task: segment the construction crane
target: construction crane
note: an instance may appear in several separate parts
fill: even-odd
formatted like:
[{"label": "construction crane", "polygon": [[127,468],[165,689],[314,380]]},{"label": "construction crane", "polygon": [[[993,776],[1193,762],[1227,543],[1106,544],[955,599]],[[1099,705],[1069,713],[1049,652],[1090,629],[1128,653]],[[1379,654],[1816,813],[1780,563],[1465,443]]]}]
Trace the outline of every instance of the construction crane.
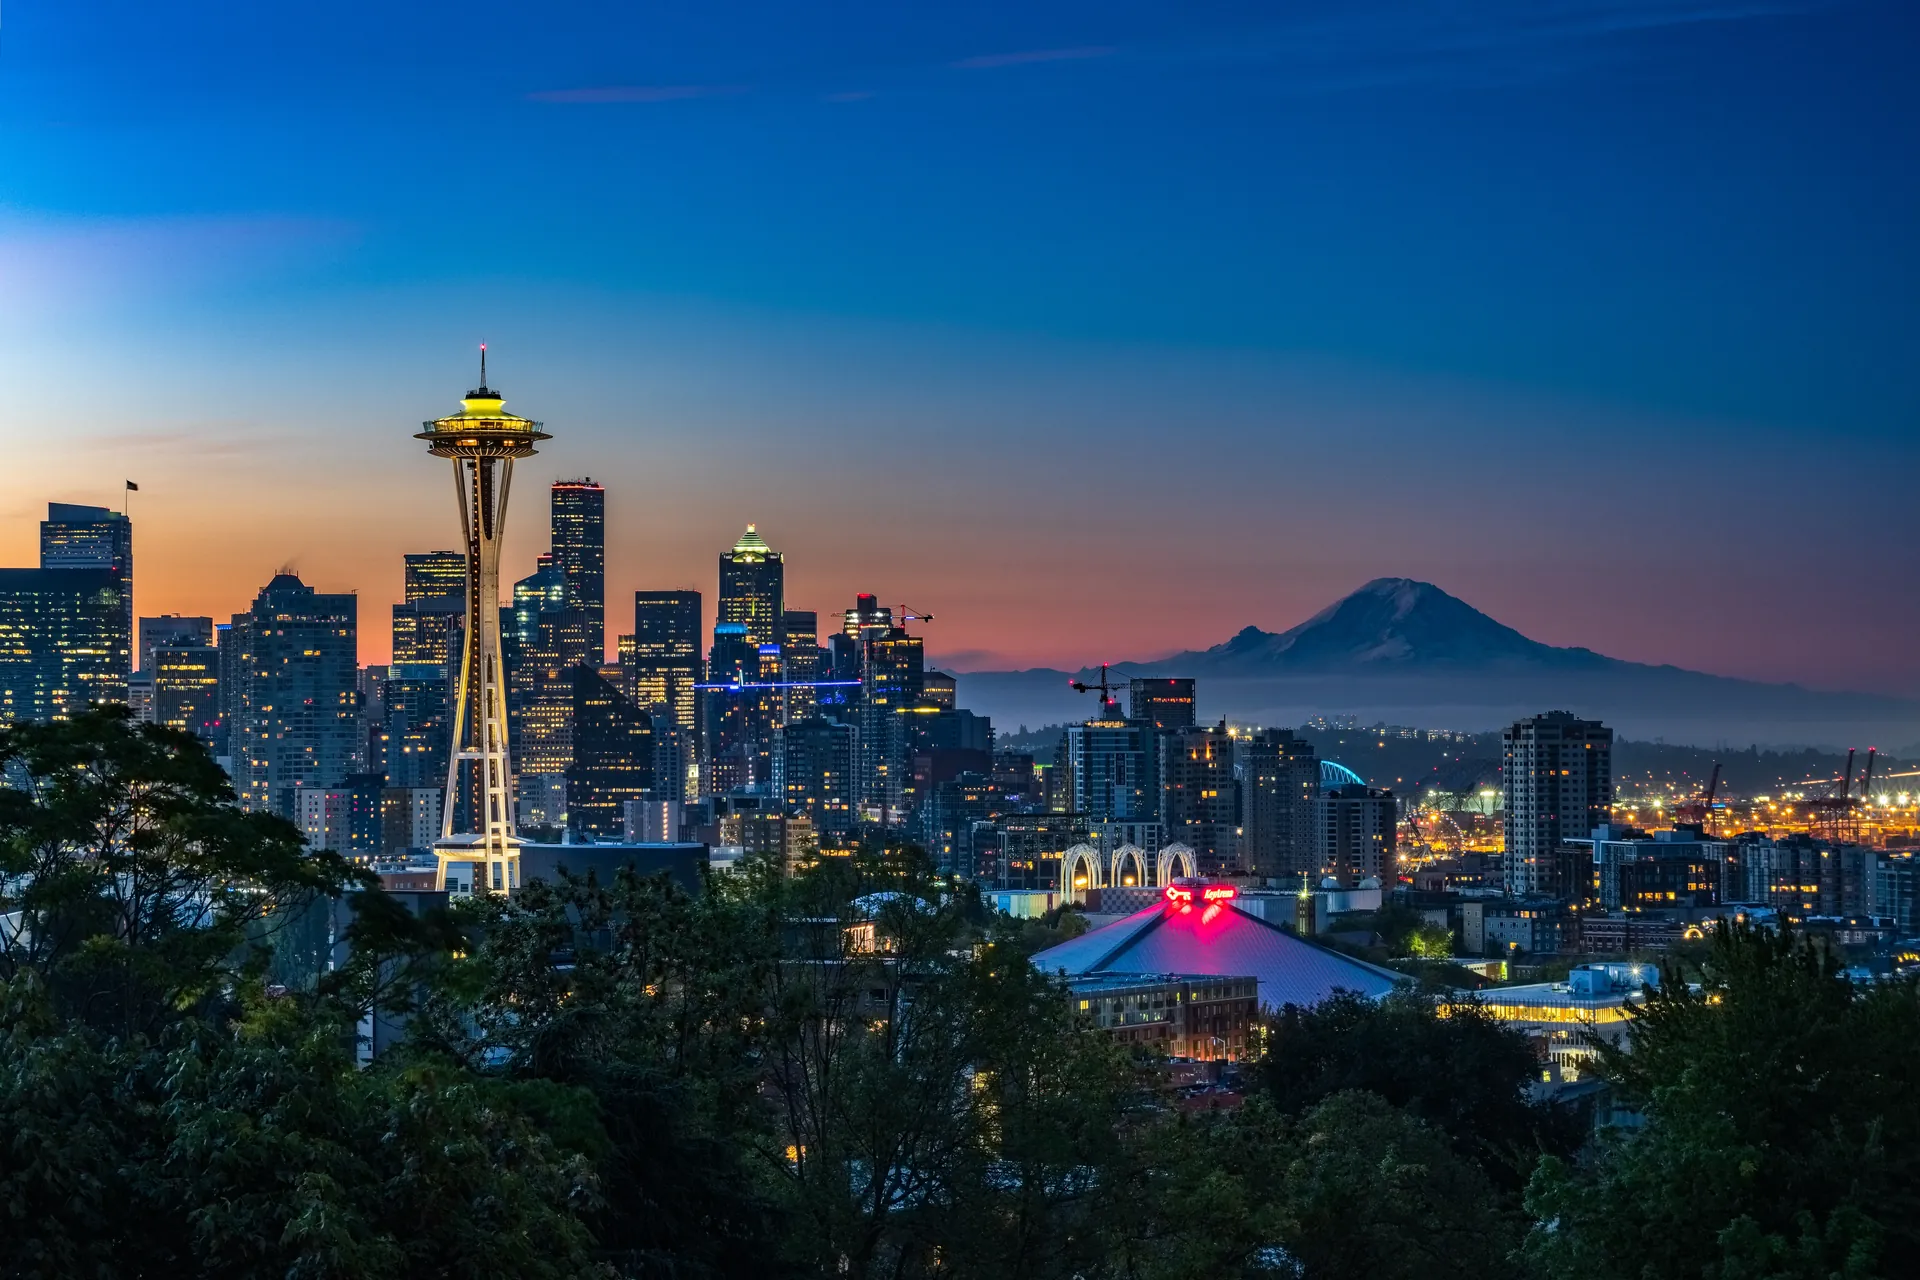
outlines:
[{"label": "construction crane", "polygon": [[1100,679],[1095,683],[1090,684],[1079,680],[1069,680],[1070,687],[1077,693],[1084,693],[1097,690],[1100,694],[1101,708],[1103,719],[1108,710],[1118,706],[1118,699],[1112,696],[1114,688],[1109,681],[1109,664],[1102,663],[1100,667]]}]

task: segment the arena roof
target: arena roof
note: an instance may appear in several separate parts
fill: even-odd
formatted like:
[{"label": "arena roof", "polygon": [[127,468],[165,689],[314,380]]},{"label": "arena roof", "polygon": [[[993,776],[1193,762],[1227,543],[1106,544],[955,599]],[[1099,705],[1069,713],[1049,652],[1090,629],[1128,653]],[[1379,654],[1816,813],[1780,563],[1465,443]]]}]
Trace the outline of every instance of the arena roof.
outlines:
[{"label": "arena roof", "polygon": [[1261,1003],[1270,1007],[1317,1004],[1341,989],[1378,999],[1410,978],[1321,947],[1237,908],[1232,887],[1193,882],[1175,882],[1162,902],[1035,955],[1034,964],[1045,972],[1073,977],[1110,973],[1174,973],[1217,976],[1250,976],[1258,980]]}]

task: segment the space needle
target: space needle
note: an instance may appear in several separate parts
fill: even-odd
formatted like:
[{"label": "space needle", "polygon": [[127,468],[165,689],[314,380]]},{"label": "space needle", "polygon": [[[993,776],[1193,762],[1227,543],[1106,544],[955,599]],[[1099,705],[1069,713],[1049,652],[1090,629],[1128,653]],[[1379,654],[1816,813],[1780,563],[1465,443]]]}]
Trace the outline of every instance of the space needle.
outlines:
[{"label": "space needle", "polygon": [[[425,423],[415,438],[427,441],[431,455],[451,459],[465,538],[465,624],[460,676],[456,693],[441,839],[433,846],[437,859],[436,888],[446,889],[449,863],[470,865],[473,892],[508,894],[519,887],[519,841],[514,828],[514,788],[509,746],[499,612],[499,568],[513,461],[536,454],[536,443],[550,438],[538,422],[505,413],[503,396],[486,385],[486,346],[481,347],[480,385],[465,395],[460,412]],[[471,831],[455,833],[457,816],[465,816]],[[462,806],[463,791],[471,803]]]}]

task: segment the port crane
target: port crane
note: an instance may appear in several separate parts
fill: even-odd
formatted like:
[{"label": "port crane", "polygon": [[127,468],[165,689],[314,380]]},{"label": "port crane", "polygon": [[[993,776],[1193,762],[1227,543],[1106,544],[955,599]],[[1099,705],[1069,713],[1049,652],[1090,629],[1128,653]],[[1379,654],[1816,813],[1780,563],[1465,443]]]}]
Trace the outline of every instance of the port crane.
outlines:
[{"label": "port crane", "polygon": [[1701,797],[1679,808],[1675,815],[1677,821],[1698,822],[1704,831],[1713,823],[1713,808],[1722,771],[1722,762],[1715,761],[1712,768],[1710,780]]},{"label": "port crane", "polygon": [[1843,843],[1857,842],[1859,835],[1859,809],[1870,802],[1872,778],[1877,748],[1870,746],[1862,775],[1861,796],[1856,798],[1853,793],[1854,765],[1857,749],[1849,748],[1845,769],[1837,790],[1808,802],[1815,814],[1815,824],[1823,838]]}]

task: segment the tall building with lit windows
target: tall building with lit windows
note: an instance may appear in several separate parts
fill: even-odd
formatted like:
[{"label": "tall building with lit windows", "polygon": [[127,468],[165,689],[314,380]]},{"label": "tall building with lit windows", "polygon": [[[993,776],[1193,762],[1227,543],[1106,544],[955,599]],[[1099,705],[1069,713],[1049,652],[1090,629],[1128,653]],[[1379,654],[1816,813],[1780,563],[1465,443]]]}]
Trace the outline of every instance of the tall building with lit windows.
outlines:
[{"label": "tall building with lit windows", "polygon": [[465,601],[466,568],[464,554],[455,550],[404,555],[404,602],[392,606],[391,652],[394,663],[434,663],[450,667],[459,661],[466,612]]},{"label": "tall building with lit windows", "polygon": [[[40,525],[40,564],[42,569],[79,570],[107,570],[116,576],[123,619],[114,646],[129,662],[133,655],[134,629],[134,574],[132,525],[127,515],[109,508],[67,503],[48,503],[48,517]],[[116,700],[125,700],[124,692]]]},{"label": "tall building with lit windows", "polygon": [[423,553],[408,553],[403,556],[404,570],[403,599],[408,604],[429,600],[464,599],[466,582],[465,554],[459,551],[436,551]]},{"label": "tall building with lit windows", "polygon": [[851,833],[857,823],[854,805],[854,730],[851,724],[837,723],[818,716],[788,722],[782,730],[780,750],[776,758],[775,793],[786,811],[807,815],[825,845]]},{"label": "tall building with lit windows", "polygon": [[784,557],[770,546],[750,523],[740,539],[719,558],[719,599],[716,623],[739,623],[750,646],[781,643],[784,614]]},{"label": "tall building with lit windows", "polygon": [[1156,776],[1156,736],[1151,725],[1135,720],[1094,720],[1066,727],[1066,762],[1070,791],[1067,808],[1097,821],[1149,821],[1158,818],[1159,798]]},{"label": "tall building with lit windows", "polygon": [[1328,788],[1313,800],[1317,878],[1335,878],[1344,888],[1354,888],[1369,879],[1391,892],[1397,880],[1397,803],[1391,791],[1351,785]]},{"label": "tall building with lit windows", "polygon": [[1191,846],[1201,875],[1237,874],[1243,869],[1239,856],[1234,741],[1223,722],[1214,727],[1194,727],[1167,731],[1157,734],[1159,749],[1160,820],[1168,840]]},{"label": "tall building with lit windows", "polygon": [[385,720],[385,770],[388,786],[399,788],[433,788],[444,791],[452,746],[452,705],[457,677],[446,662],[395,662],[388,667],[381,702]]},{"label": "tall building with lit windows", "polygon": [[551,488],[551,551],[553,563],[565,585],[566,607],[581,610],[587,617],[587,628],[596,636],[589,662],[583,654],[584,664],[597,668],[605,658],[605,488],[589,479],[556,481]]},{"label": "tall building with lit windows", "polygon": [[808,683],[820,678],[819,616],[816,611],[787,609],[783,611],[781,645],[785,677],[790,687],[784,691],[783,721],[789,722],[811,715],[816,702],[815,689]]},{"label": "tall building with lit windows", "polygon": [[0,722],[64,720],[95,703],[122,703],[127,700],[130,657],[123,579],[115,570],[103,568],[44,568],[40,569],[0,569]]},{"label": "tall building with lit windows", "polygon": [[701,675],[702,597],[698,591],[676,590],[634,592],[634,630],[621,660],[628,670],[628,683],[636,703],[644,708],[659,704],[667,705],[675,726],[691,734],[698,726],[696,685]]},{"label": "tall building with lit windows", "polygon": [[648,800],[655,786],[655,743],[649,718],[608,681],[585,667],[575,667],[570,674],[572,705],[571,760],[567,768],[567,824],[576,840],[619,840],[624,834],[627,803]]},{"label": "tall building with lit windows", "polygon": [[163,645],[178,644],[212,645],[214,641],[214,623],[211,617],[169,614],[156,617],[141,617],[138,622],[138,662],[134,669],[139,672],[153,673],[155,650]]},{"label": "tall building with lit windows", "polygon": [[153,682],[153,722],[191,733],[220,753],[224,749],[225,736],[221,702],[219,653],[212,644],[178,641],[156,647],[150,665]]},{"label": "tall building with lit windows", "polygon": [[242,678],[241,704],[231,737],[235,783],[244,807],[298,820],[297,789],[334,787],[351,773],[359,744],[357,640],[357,598],[351,594],[319,594],[291,573],[281,573],[263,588],[246,618],[247,668]]},{"label": "tall building with lit windows", "polygon": [[1506,891],[1515,897],[1552,895],[1565,879],[1560,872],[1563,841],[1586,838],[1610,818],[1613,791],[1611,765],[1614,732],[1600,722],[1580,719],[1565,711],[1555,711],[1518,721],[1503,731],[1502,789],[1504,802]]},{"label": "tall building with lit windows", "polygon": [[1298,882],[1299,874],[1312,872],[1318,867],[1313,803],[1320,790],[1320,765],[1313,744],[1285,729],[1261,729],[1236,740],[1236,763],[1241,799],[1241,858],[1249,875]]},{"label": "tall building with lit windows", "polygon": [[1189,728],[1196,724],[1195,680],[1191,678],[1134,678],[1129,681],[1129,719],[1146,723],[1158,730]]},{"label": "tall building with lit windows", "polygon": [[882,822],[889,825],[905,819],[911,785],[911,753],[914,729],[912,719],[923,702],[924,639],[909,634],[903,627],[895,626],[882,633],[870,633],[863,647],[863,668],[859,716],[859,788],[862,804],[878,810]]}]

